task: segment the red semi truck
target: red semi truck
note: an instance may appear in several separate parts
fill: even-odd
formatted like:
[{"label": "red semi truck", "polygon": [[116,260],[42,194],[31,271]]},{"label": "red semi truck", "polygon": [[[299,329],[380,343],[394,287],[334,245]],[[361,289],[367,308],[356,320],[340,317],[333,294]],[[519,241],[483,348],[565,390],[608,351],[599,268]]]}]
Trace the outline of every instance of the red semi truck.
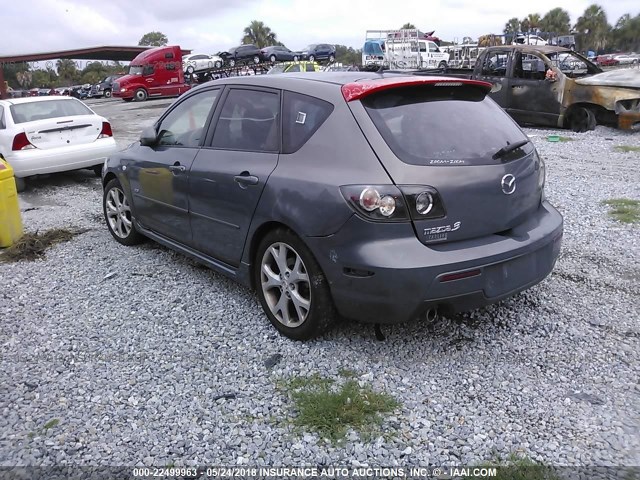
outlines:
[{"label": "red semi truck", "polygon": [[112,86],[112,96],[127,101],[143,101],[151,97],[172,97],[180,95],[189,89],[190,85],[186,83],[183,71],[182,56],[183,50],[178,46],[166,46],[145,50],[132,60],[130,64],[128,74],[116,80]]}]

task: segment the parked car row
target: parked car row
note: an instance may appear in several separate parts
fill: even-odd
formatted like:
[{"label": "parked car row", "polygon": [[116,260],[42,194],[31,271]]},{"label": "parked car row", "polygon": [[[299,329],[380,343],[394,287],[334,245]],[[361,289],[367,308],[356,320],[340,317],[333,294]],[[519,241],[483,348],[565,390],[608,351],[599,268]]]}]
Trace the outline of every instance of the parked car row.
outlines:
[{"label": "parked car row", "polygon": [[274,63],[279,62],[306,60],[312,62],[325,60],[331,63],[335,61],[336,53],[335,46],[328,44],[311,44],[301,51],[293,51],[281,45],[259,48],[252,44],[244,44],[227,51],[219,52],[215,55],[200,53],[194,53],[183,57],[183,71],[189,75],[207,70],[222,68],[226,66],[233,67],[238,65],[257,64],[264,62]]},{"label": "parked car row", "polygon": [[602,66],[630,65],[632,65],[640,63],[640,53],[631,52],[629,53],[615,53],[600,55],[595,58],[595,63],[596,63]]}]

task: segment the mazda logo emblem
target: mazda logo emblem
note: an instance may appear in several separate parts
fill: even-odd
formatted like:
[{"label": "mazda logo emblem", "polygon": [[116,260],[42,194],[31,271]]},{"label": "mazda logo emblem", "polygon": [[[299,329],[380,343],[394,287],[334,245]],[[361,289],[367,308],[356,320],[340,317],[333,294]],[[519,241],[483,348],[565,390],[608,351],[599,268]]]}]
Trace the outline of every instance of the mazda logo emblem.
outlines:
[{"label": "mazda logo emblem", "polygon": [[509,195],[514,193],[516,189],[516,180],[514,175],[510,174],[507,174],[502,177],[501,182],[501,187],[504,194]]}]

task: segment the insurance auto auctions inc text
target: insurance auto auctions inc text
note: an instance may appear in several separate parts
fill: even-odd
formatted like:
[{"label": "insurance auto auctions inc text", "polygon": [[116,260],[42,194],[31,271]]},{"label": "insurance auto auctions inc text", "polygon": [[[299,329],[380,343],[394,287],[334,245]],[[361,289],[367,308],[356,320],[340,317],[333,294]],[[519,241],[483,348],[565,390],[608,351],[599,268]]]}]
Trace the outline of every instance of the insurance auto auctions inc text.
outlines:
[{"label": "insurance auto auctions inc text", "polygon": [[341,478],[370,478],[374,477],[387,478],[445,478],[482,477],[493,477],[497,475],[496,468],[483,467],[371,467],[239,467],[207,467],[204,473],[210,477],[257,477],[261,478],[270,477],[278,478],[287,477],[297,477],[301,478],[318,477]]}]

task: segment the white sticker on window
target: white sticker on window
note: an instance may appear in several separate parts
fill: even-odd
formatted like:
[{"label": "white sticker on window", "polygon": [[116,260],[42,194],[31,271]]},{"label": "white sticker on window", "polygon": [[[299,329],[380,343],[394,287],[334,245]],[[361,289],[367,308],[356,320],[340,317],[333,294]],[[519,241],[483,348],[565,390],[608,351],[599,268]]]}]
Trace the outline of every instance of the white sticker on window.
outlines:
[{"label": "white sticker on window", "polygon": [[304,124],[306,120],[306,113],[300,112],[297,113],[296,123],[300,124]]}]

